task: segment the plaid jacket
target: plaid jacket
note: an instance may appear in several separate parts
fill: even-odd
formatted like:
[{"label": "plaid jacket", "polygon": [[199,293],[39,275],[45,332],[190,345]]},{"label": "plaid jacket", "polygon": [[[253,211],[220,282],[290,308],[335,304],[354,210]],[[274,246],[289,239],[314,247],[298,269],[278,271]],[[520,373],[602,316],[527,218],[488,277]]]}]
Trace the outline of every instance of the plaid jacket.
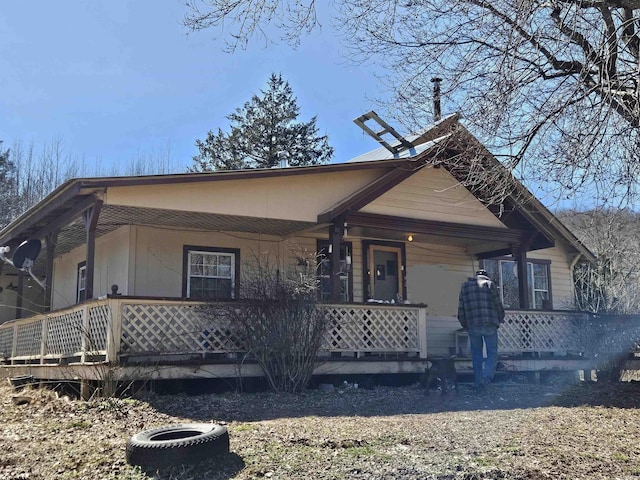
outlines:
[{"label": "plaid jacket", "polygon": [[494,326],[498,327],[504,320],[505,312],[497,289],[494,283],[486,276],[479,275],[474,278],[470,278],[462,285],[459,297],[458,314],[458,318],[461,325],[465,328],[483,325]]}]

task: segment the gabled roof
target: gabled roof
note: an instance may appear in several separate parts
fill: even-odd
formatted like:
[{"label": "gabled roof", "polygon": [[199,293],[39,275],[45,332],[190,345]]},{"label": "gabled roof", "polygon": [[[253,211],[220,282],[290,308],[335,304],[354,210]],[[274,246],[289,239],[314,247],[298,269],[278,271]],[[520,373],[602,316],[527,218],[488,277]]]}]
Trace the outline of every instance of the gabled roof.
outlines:
[{"label": "gabled roof", "polygon": [[[383,159],[404,158],[417,161],[426,152],[439,145],[451,153],[460,154],[469,148],[471,142],[474,148],[482,151],[483,159],[489,163],[488,168],[494,169],[500,173],[500,177],[509,184],[508,193],[499,204],[488,205],[489,210],[511,228],[518,229],[528,222],[544,234],[552,238],[563,240],[588,262],[595,262],[595,255],[519,181],[459,122],[460,116],[457,112],[442,118],[416,133],[403,137],[414,147],[402,150],[395,154],[385,147],[380,147],[351,159],[348,163],[368,162]],[[459,163],[454,169],[446,160],[451,155],[444,155],[444,161],[437,164],[446,169],[459,181],[478,196],[482,196],[482,190],[491,190],[494,186],[485,182],[473,187],[465,185],[464,170]],[[332,209],[337,212],[342,212],[351,208],[357,209],[358,204],[350,204],[356,195]],[[395,142],[390,145],[397,148],[401,142]],[[359,192],[359,197],[366,197],[366,192]],[[329,217],[325,212],[324,217],[327,221]]]},{"label": "gabled roof", "polygon": [[[572,233],[492,156],[459,122],[459,115],[455,114],[446,117],[414,135],[405,137],[413,147],[395,154],[383,147],[371,151],[344,163],[314,166],[159,175],[69,179],[0,232],[0,245],[15,246],[29,238],[42,238],[57,228],[64,227],[67,245],[60,239],[57,252],[66,251],[83,240],[82,214],[103,197],[109,188],[151,185],[165,185],[262,179],[303,175],[317,175],[378,169],[380,173],[376,180],[344,198],[328,210],[319,214],[316,222],[267,221],[254,223],[265,233],[291,234],[309,229],[318,224],[329,223],[347,212],[354,212],[428,164],[444,168],[464,184],[459,171],[453,168],[446,161],[452,155],[460,155],[472,144],[474,148],[481,150],[492,168],[503,169],[501,173],[513,187],[501,205],[486,206],[514,233],[534,230],[546,238],[563,240],[586,260],[593,261],[595,257]],[[102,205],[97,236],[125,224],[152,221],[179,227],[195,220],[171,211],[127,208],[120,206]],[[210,214],[198,214],[197,224],[204,228],[211,225],[220,225],[235,229],[245,228],[239,219]],[[464,225],[447,224],[450,233],[459,234]],[[554,242],[531,239],[539,244],[533,248],[545,248]],[[480,188],[469,189],[479,197],[482,193]],[[370,220],[361,214],[361,219],[365,225]],[[430,227],[443,227],[431,221]],[[484,231],[479,229],[475,234],[482,235]],[[504,235],[510,237],[505,228]]]},{"label": "gabled roof", "polygon": [[[45,198],[24,212],[16,219],[0,231],[0,245],[16,246],[27,238],[41,238],[61,222],[69,222],[80,217],[83,211],[89,207],[111,187],[157,185],[194,184],[206,182],[212,183],[233,180],[245,180],[284,177],[292,177],[303,175],[377,169],[382,168],[391,170],[399,165],[398,161],[385,161],[351,164],[338,164],[280,168],[221,171],[206,173],[192,173],[134,176],[126,176],[71,179],[58,187]],[[101,216],[105,214],[104,208]]]}]

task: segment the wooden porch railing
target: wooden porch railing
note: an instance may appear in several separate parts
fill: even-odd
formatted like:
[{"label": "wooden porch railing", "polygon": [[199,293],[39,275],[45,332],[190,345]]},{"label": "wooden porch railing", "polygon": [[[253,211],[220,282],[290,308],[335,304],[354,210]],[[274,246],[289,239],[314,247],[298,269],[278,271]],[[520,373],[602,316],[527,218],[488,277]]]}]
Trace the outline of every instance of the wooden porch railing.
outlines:
[{"label": "wooden porch railing", "polygon": [[[7,364],[89,363],[102,360],[118,365],[120,358],[130,356],[188,354],[194,355],[225,354],[243,351],[243,345],[223,318],[211,318],[211,309],[203,310],[202,303],[121,297],[96,300],[61,310],[0,324],[0,360]],[[588,355],[600,352],[624,351],[636,346],[640,337],[640,319],[618,317],[599,319],[587,314],[576,312],[530,311],[509,311],[499,333],[500,352],[572,352]],[[365,353],[378,354],[399,354],[420,358],[427,357],[427,309],[409,305],[373,304],[322,304],[331,323],[321,352],[351,353],[361,356]]]},{"label": "wooden porch railing", "polygon": [[527,310],[529,311],[507,311],[504,322],[499,329],[499,349],[500,353],[521,352],[565,352],[584,353],[593,351],[592,331],[591,324],[592,315],[580,312]]},{"label": "wooden porch railing", "polygon": [[[227,354],[246,350],[223,317],[211,319],[211,308],[203,309],[204,303],[123,298],[109,298],[90,302],[63,310],[12,321],[0,326],[0,360],[10,364],[37,363],[54,363],[58,361],[73,361],[79,363],[98,360],[118,363],[120,357],[140,355]],[[417,307],[386,305],[321,305],[330,319],[330,326],[322,352],[385,353],[408,354],[418,357],[426,358],[426,309]]]},{"label": "wooden porch railing", "polygon": [[108,336],[111,326],[111,310],[108,302],[98,301],[75,306],[70,308],[17,320],[0,325],[0,359],[14,363],[54,363],[64,359],[77,357],[77,361],[85,362],[89,356],[106,356],[109,342]]},{"label": "wooden porch railing", "polygon": [[425,359],[427,355],[426,341],[427,337],[426,322],[426,309],[404,305],[375,304],[357,305],[341,305],[336,304],[321,306],[330,319],[330,325],[324,347],[324,351],[339,352],[370,353],[401,353],[414,354]]},{"label": "wooden porch railing", "polygon": [[595,315],[584,312],[528,310],[530,311],[506,311],[505,322],[499,329],[499,351],[507,353],[512,352],[554,352],[575,353],[594,356],[613,356],[639,350],[640,346],[640,316],[606,315]]},{"label": "wooden porch railing", "polygon": [[[215,353],[222,354],[245,351],[241,339],[236,336],[224,318],[210,319],[211,309],[204,312],[200,303],[155,303],[122,301],[121,306],[121,338],[120,353],[124,355],[149,352],[166,353]],[[320,305],[330,318],[330,327],[322,351],[329,352],[380,352],[411,353],[426,356],[426,311],[417,307],[366,305]]]}]

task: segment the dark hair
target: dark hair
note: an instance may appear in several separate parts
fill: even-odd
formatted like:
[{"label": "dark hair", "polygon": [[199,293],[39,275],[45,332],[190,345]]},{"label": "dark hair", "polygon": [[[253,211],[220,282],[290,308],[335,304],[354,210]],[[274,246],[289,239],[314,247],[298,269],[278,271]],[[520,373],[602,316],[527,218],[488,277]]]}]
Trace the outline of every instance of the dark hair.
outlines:
[{"label": "dark hair", "polygon": [[488,276],[487,271],[483,269],[480,269],[476,271],[476,276],[482,275],[484,276]]}]

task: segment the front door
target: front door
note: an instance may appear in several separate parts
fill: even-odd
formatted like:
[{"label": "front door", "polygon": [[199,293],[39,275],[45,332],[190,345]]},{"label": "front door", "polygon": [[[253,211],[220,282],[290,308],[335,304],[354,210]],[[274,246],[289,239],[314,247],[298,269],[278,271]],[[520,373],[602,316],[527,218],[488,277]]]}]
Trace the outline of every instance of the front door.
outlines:
[{"label": "front door", "polygon": [[371,244],[368,250],[368,265],[367,269],[369,274],[369,299],[384,301],[397,301],[401,300],[403,290],[402,259],[402,252],[401,248],[392,246]]}]

